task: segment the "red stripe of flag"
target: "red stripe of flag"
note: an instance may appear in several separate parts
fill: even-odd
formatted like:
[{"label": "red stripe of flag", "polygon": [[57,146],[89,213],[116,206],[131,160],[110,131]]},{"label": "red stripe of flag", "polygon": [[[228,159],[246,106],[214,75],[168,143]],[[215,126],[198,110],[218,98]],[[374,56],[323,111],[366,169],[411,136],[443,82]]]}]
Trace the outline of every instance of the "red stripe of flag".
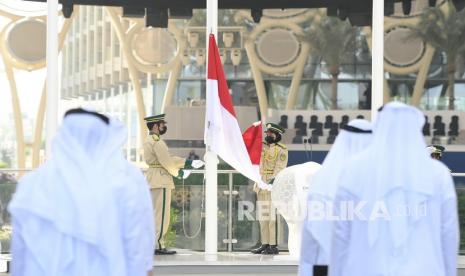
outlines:
[{"label": "red stripe of flag", "polygon": [[261,122],[253,125],[246,130],[242,135],[245,144],[250,158],[253,165],[259,165],[260,163],[262,148],[262,127]]},{"label": "red stripe of flag", "polygon": [[229,89],[226,81],[224,71],[221,62],[218,48],[217,47],[214,35],[210,33],[209,40],[208,77],[208,79],[217,80],[218,84],[218,89],[220,101],[221,105],[230,113],[235,117],[236,117],[235,111],[232,103],[232,99],[229,93]]}]

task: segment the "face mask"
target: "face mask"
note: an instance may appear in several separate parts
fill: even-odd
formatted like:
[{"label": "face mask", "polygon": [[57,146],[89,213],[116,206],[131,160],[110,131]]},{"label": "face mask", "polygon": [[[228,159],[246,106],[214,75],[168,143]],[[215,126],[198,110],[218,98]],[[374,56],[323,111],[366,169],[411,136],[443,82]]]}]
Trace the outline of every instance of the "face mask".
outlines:
[{"label": "face mask", "polygon": [[441,155],[436,153],[432,153],[431,156],[432,158],[437,160],[441,160],[442,155],[441,157]]},{"label": "face mask", "polygon": [[167,126],[163,126],[165,127],[159,130],[159,134],[161,135],[165,134],[167,130]]},{"label": "face mask", "polygon": [[267,136],[266,135],[265,140],[268,144],[274,143],[275,140],[274,139],[272,136]]}]

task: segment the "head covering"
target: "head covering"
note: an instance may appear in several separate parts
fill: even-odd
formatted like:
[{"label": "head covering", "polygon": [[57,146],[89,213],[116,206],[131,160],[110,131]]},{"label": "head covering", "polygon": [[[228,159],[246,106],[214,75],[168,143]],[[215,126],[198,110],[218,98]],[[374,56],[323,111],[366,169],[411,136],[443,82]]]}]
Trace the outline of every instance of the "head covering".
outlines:
[{"label": "head covering", "polygon": [[93,111],[88,110],[81,108],[73,108],[75,109],[71,109],[66,112],[65,113],[64,117],[66,117],[72,114],[85,114],[92,115],[100,119],[106,124],[108,125],[109,123],[109,118],[106,116],[100,113]]},{"label": "head covering", "polygon": [[[368,147],[372,140],[371,122],[363,119],[356,119],[349,122],[343,129],[337,137],[331,149],[325,159],[320,170],[315,175],[312,184],[309,189],[308,200],[321,200],[329,203],[333,201],[337,190],[339,177],[343,166],[350,159]],[[331,222],[323,221],[310,221],[306,226],[321,249],[320,254],[324,254],[329,262],[331,242]]]},{"label": "head covering", "polygon": [[282,135],[285,131],[283,127],[282,127],[277,124],[271,123],[267,123],[266,126],[266,130],[264,131],[271,131]]},{"label": "head covering", "polygon": [[[379,113],[373,129],[374,133],[373,142],[369,148],[358,156],[344,169],[340,179],[340,187],[360,200],[366,202],[365,217],[370,217],[370,213],[379,202],[384,204],[389,214],[397,214],[400,208],[419,208],[420,204],[428,200],[433,195],[435,183],[431,183],[431,174],[435,173],[434,167],[436,162],[429,157],[422,133],[422,128],[424,124],[424,114],[417,109],[399,102],[392,102],[385,105]],[[368,244],[372,247],[377,240],[382,227],[387,227],[389,235],[381,238],[390,239],[390,243],[397,249],[402,246],[410,233],[413,225],[419,217],[411,216],[394,215],[388,220],[381,218],[365,224],[368,228]]]},{"label": "head covering", "polygon": [[[125,160],[122,154],[122,147],[126,140],[126,130],[123,124],[111,119],[108,125],[96,115],[79,112],[66,116],[53,142],[51,159],[38,169],[23,177],[20,182],[16,193],[9,207],[14,220],[24,232],[21,236],[29,250],[44,271],[50,271],[50,267],[56,267],[56,256],[49,252],[49,246],[59,246],[63,268],[81,258],[77,251],[88,253],[90,248],[94,248],[110,267],[104,267],[106,275],[128,275],[124,244],[121,238],[122,231],[119,207],[117,203],[117,191],[126,188],[128,183],[139,184],[138,180],[143,177],[139,171]],[[95,266],[80,269],[95,269]],[[41,236],[39,240],[32,238]],[[131,275],[142,275],[137,273]]]},{"label": "head covering", "polygon": [[348,159],[359,153],[364,149],[366,149],[371,142],[372,138],[372,126],[369,121],[362,119],[354,119],[345,126],[337,137],[322,165],[322,169],[316,174],[312,187],[310,189],[310,194],[318,194],[333,199],[338,185],[337,181],[338,177],[337,175]]},{"label": "head covering", "polygon": [[426,148],[429,150],[430,154],[439,154],[439,156],[441,156],[445,150],[446,149],[442,146],[438,145],[431,145]]},{"label": "head covering", "polygon": [[165,121],[166,114],[157,114],[159,115],[149,116],[144,118],[144,119],[146,122],[147,123],[152,123],[152,122],[154,123],[161,122]]}]

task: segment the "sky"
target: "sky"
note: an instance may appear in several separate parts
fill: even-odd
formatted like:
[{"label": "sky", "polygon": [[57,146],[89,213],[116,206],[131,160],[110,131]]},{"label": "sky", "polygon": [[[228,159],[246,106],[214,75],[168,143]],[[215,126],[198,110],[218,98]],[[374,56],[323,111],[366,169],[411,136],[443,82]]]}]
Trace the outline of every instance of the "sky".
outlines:
[{"label": "sky", "polygon": [[[20,107],[22,112],[30,116],[34,117],[39,104],[42,89],[45,79],[45,69],[41,69],[33,72],[29,72],[20,70],[15,71],[16,84],[20,101]],[[3,121],[8,119],[8,114],[12,114],[11,95],[11,91],[7,76],[4,70],[3,60],[0,67],[0,120]]]}]

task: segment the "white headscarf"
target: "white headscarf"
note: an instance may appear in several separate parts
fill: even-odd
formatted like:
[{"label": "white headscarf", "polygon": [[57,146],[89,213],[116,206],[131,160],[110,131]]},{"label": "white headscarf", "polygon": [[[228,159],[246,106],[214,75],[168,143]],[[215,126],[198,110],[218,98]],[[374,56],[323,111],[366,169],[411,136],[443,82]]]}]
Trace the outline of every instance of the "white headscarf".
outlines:
[{"label": "white headscarf", "polygon": [[[417,208],[432,196],[435,184],[430,182],[429,168],[434,167],[433,161],[429,156],[422,133],[422,128],[424,124],[424,114],[417,109],[399,102],[392,102],[385,105],[379,113],[373,129],[374,133],[373,143],[368,149],[359,155],[343,173],[340,186],[362,201],[367,202],[365,210],[371,212],[376,203],[384,203],[389,214],[397,214],[400,208]],[[386,223],[389,230],[390,236],[391,243],[396,249],[403,245],[411,231],[413,223],[420,218],[413,216],[404,216],[396,215],[391,217],[386,221],[382,218],[367,223],[368,229],[368,240],[370,247],[379,239],[378,234],[382,223]],[[367,218],[371,213],[366,213]]]},{"label": "white headscarf", "polygon": [[[26,234],[22,236],[26,245],[35,257],[40,266],[46,271],[54,265],[52,256],[48,256],[45,234],[35,226],[42,222],[51,224],[53,228],[64,240],[61,244],[74,244],[74,241],[80,241],[95,247],[111,266],[109,270],[110,275],[129,275],[125,262],[124,245],[121,239],[122,228],[119,215],[121,211],[116,201],[118,192],[125,185],[143,178],[141,172],[127,162],[122,155],[122,147],[126,139],[126,130],[123,124],[112,119],[107,125],[102,119],[90,114],[70,114],[64,118],[63,123],[54,140],[52,149],[53,157],[37,170],[27,175],[21,179],[16,193],[9,207],[14,219]],[[66,266],[66,262],[72,262],[76,249],[68,246],[69,252],[60,258],[64,259],[62,266]],[[34,240],[34,236],[42,236],[44,239]],[[136,272],[130,275],[142,275]]]},{"label": "white headscarf", "polygon": [[361,119],[356,119],[349,122],[347,130],[343,129],[336,139],[328,154],[324,160],[321,170],[315,175],[314,181],[310,190],[310,194],[316,194],[333,199],[338,185],[338,174],[343,164],[347,162],[347,160],[368,147],[371,142],[372,138],[371,130],[372,126],[369,121]]},{"label": "white headscarf", "polygon": [[[368,147],[372,140],[371,127],[371,122],[361,119],[354,119],[348,125],[347,130],[342,130],[336,139],[331,149],[325,159],[320,170],[315,174],[312,185],[309,189],[308,200],[318,199],[330,203],[334,200],[335,194],[337,190],[339,177],[343,166],[347,161]],[[329,257],[331,245],[331,222],[324,221],[320,222],[316,221],[312,224],[311,220],[306,226],[312,235],[315,241],[317,241],[323,252]]]}]

